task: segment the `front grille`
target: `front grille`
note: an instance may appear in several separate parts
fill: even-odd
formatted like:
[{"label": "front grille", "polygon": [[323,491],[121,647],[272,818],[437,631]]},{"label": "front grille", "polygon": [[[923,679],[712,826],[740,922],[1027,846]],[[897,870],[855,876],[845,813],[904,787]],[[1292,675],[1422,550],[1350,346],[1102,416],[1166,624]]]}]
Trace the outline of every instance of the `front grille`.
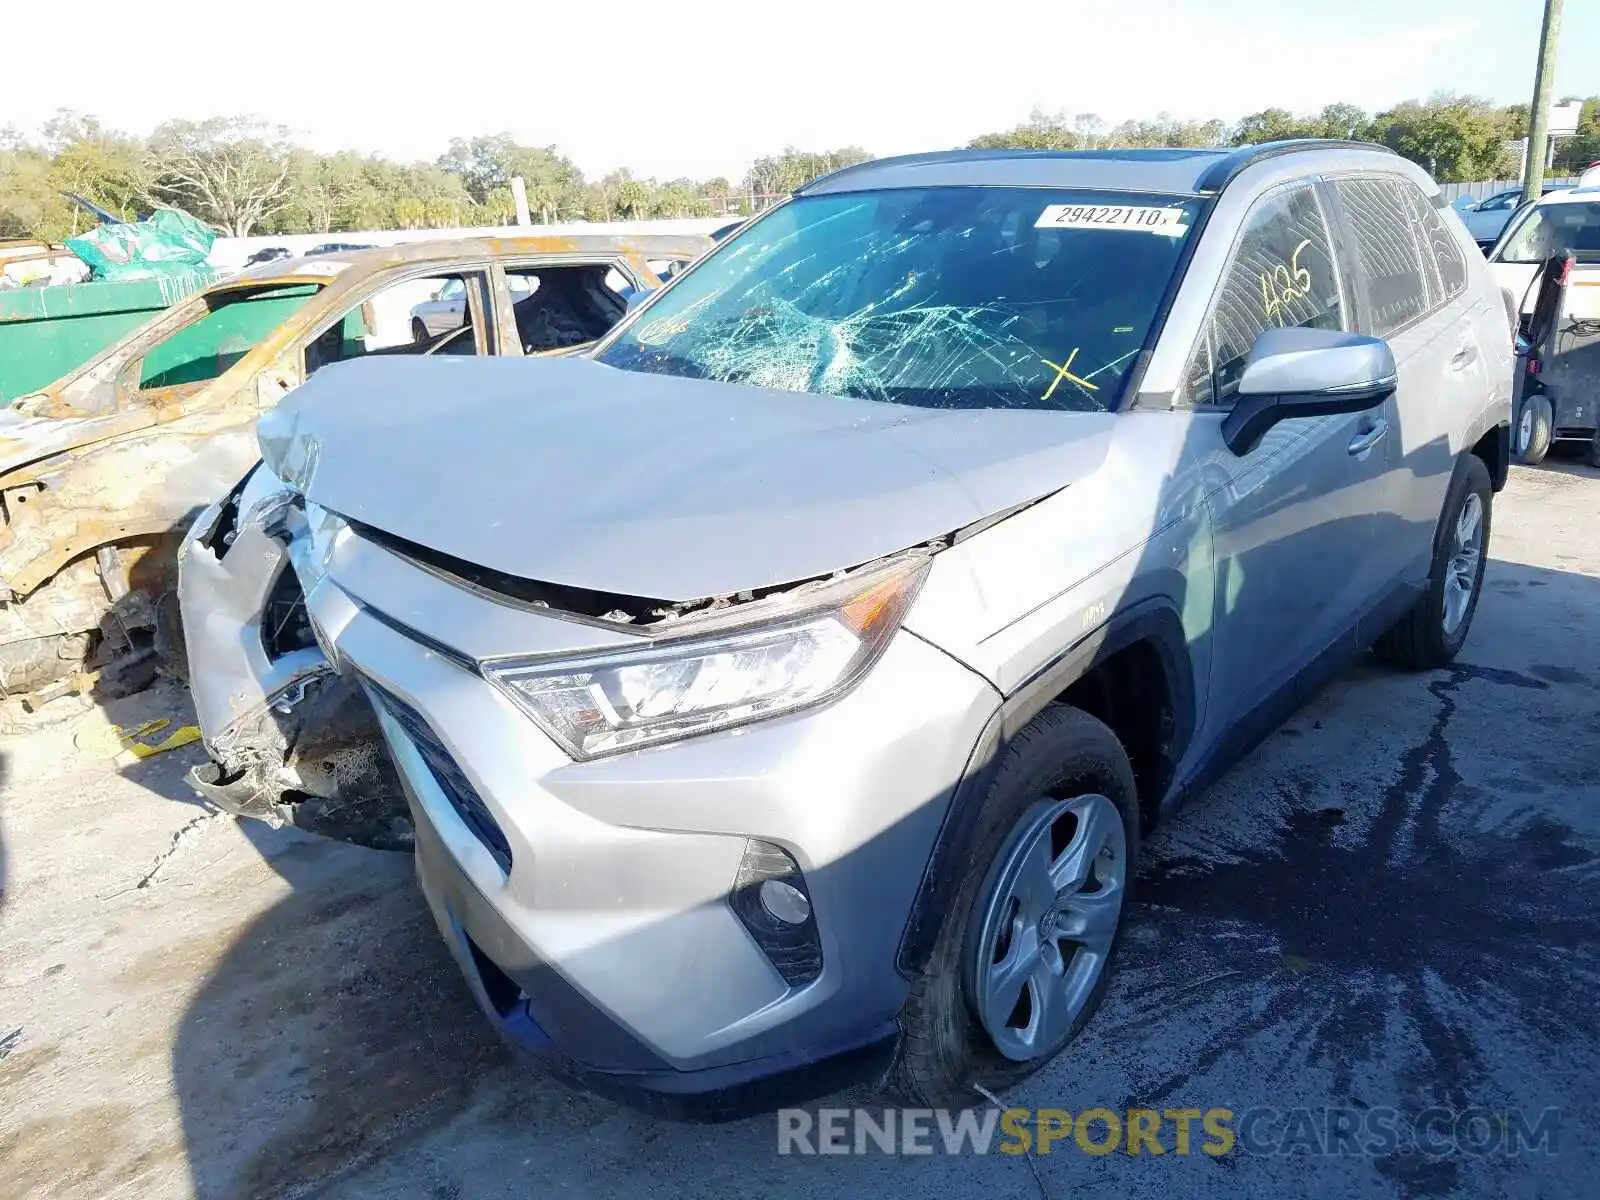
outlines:
[{"label": "front grille", "polygon": [[512,862],[511,848],[503,832],[484,802],[422,715],[404,701],[373,682],[368,678],[367,682],[385,709],[412,741],[441,791],[459,817],[489,852],[503,871],[509,873]]}]

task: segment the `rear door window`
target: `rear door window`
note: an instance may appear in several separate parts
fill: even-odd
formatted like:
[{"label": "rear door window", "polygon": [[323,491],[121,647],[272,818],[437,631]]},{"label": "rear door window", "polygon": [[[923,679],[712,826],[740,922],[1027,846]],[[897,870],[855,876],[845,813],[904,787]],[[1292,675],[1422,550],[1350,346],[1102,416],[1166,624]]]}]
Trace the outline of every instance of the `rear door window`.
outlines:
[{"label": "rear door window", "polygon": [[[390,283],[352,307],[308,345],[305,352],[305,368],[307,376],[329,363],[376,355],[401,355],[439,353],[474,355],[480,352],[478,331],[489,338],[492,322],[483,319],[490,310],[487,276],[481,269],[409,277]],[[487,341],[489,352],[493,353],[493,338]]]},{"label": "rear door window", "polygon": [[626,301],[621,290],[630,286],[626,277],[610,263],[549,264],[545,265],[506,265],[505,270],[513,317],[524,354],[531,354],[567,348],[596,340],[610,331],[626,312]]},{"label": "rear door window", "polygon": [[1374,336],[1387,337],[1416,321],[1436,305],[1441,295],[1437,265],[1427,249],[1428,239],[1417,227],[1417,218],[1409,193],[1416,190],[1402,180],[1362,178],[1336,180],[1333,186],[1352,228],[1357,258],[1364,272]]},{"label": "rear door window", "polygon": [[1466,261],[1459,243],[1440,217],[1427,196],[1418,188],[1408,183],[1401,183],[1409,201],[1414,235],[1419,243],[1431,308],[1454,299],[1465,291],[1467,276]]},{"label": "rear door window", "polygon": [[1249,215],[1209,317],[1187,381],[1186,393],[1190,403],[1230,405],[1256,338],[1266,329],[1292,327],[1340,330],[1348,328],[1339,274],[1326,221],[1314,186],[1303,182],[1262,198]]}]

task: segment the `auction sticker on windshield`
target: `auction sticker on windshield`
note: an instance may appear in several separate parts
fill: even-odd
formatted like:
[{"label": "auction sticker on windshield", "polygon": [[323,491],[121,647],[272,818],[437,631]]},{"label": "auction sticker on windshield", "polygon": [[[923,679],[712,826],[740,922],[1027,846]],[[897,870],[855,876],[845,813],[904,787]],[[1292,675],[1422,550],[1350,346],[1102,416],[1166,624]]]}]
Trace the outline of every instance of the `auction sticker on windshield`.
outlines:
[{"label": "auction sticker on windshield", "polygon": [[1182,236],[1187,231],[1186,214],[1182,208],[1128,205],[1055,204],[1045,208],[1035,223],[1036,228],[1083,228],[1137,231],[1172,237]]}]

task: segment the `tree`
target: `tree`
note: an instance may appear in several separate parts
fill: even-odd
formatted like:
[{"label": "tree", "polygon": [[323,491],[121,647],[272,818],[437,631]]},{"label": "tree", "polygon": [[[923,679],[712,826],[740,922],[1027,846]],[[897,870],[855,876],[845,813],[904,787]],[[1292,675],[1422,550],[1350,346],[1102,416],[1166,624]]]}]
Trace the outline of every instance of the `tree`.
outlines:
[{"label": "tree", "polygon": [[1073,119],[1073,130],[1078,134],[1083,149],[1093,149],[1105,147],[1107,141],[1104,122],[1096,113],[1077,114]]},{"label": "tree", "polygon": [[1337,103],[1327,105],[1318,114],[1301,116],[1280,108],[1271,108],[1247,115],[1234,126],[1230,139],[1233,144],[1240,145],[1299,138],[1321,138],[1371,140],[1372,120],[1364,110],[1352,104]]},{"label": "tree", "polygon": [[1123,121],[1107,131],[1101,118],[1093,114],[1070,115],[1064,111],[1049,113],[1036,107],[1025,122],[1009,130],[981,135],[970,142],[973,148],[1017,148],[1041,150],[1072,150],[1114,147],[1174,147],[1215,145],[1223,141],[1226,130],[1221,120],[1187,121],[1162,113],[1151,119]]},{"label": "tree", "polygon": [[274,232],[303,231],[327,233],[358,228],[363,224],[361,217],[368,209],[370,187],[362,159],[352,151],[323,156],[297,148],[290,154],[289,200],[264,226]]},{"label": "tree", "polygon": [[1505,139],[1503,118],[1489,102],[1480,98],[1441,93],[1423,104],[1410,100],[1376,117],[1372,123],[1373,138],[1422,166],[1439,182],[1453,182],[1492,178],[1502,159]]},{"label": "tree", "polygon": [[507,133],[453,140],[446,154],[439,158],[437,165],[460,178],[467,193],[476,203],[485,204],[495,189],[509,186],[511,178],[521,175],[528,189],[530,207],[539,211],[541,220],[548,222],[575,215],[582,206],[583,177],[576,166],[553,146],[533,147],[519,144]]},{"label": "tree", "polygon": [[872,155],[860,147],[852,146],[821,152],[804,151],[791,146],[785,148],[780,155],[758,159],[752,165],[745,179],[746,188],[761,196],[772,197],[786,195],[813,179],[837,169],[870,159]]},{"label": "tree", "polygon": [[286,130],[269,128],[248,117],[215,117],[201,121],[175,120],[158,127],[151,139],[146,157],[151,179],[149,195],[157,203],[183,208],[230,236],[248,236],[263,221],[287,205],[291,198],[291,153]]},{"label": "tree", "polygon": [[1346,139],[1367,140],[1371,122],[1369,114],[1358,106],[1345,103],[1334,103],[1324,107],[1321,114],[1321,136]]},{"label": "tree", "polygon": [[[143,146],[136,138],[106,128],[94,116],[85,116],[63,109],[43,126],[44,147],[51,157],[49,176],[51,185],[59,191],[77,194],[124,219],[134,219],[138,214],[150,181],[143,159]],[[76,233],[95,224],[94,218],[73,205],[71,212],[72,233]]]},{"label": "tree", "polygon": [[1259,112],[1246,115],[1234,127],[1231,140],[1236,145],[1256,144],[1315,135],[1306,131],[1309,126],[1303,123],[1287,110],[1279,108],[1269,108]]},{"label": "tree", "polygon": [[1600,97],[1592,96],[1583,100],[1578,128],[1575,136],[1558,140],[1556,144],[1555,165],[1557,174],[1580,174],[1591,162],[1600,161]]},{"label": "tree", "polygon": [[1088,134],[1065,112],[1048,113],[1036,106],[1030,113],[1028,120],[1008,130],[980,135],[969,143],[970,147],[988,149],[1011,148],[1043,150],[1073,150],[1085,148]]},{"label": "tree", "polygon": [[1227,126],[1219,119],[1200,121],[1181,120],[1164,113],[1158,113],[1155,118],[1121,122],[1110,132],[1109,145],[1133,147],[1208,147],[1223,144]]},{"label": "tree", "polygon": [[51,185],[48,156],[36,147],[21,143],[12,148],[0,149],[0,237],[35,238],[57,241],[72,235],[70,206],[59,196]]}]

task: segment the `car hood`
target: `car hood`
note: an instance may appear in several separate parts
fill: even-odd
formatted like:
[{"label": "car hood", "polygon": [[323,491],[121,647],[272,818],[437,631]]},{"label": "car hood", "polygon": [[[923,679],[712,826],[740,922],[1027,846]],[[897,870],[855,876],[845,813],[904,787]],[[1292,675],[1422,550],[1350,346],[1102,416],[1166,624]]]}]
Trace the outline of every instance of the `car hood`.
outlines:
[{"label": "car hood", "polygon": [[873,560],[944,535],[1049,494],[1094,471],[1105,455],[1113,416],[1024,410],[936,410],[623,371],[586,359],[376,359],[325,368],[262,419],[258,434],[267,465],[314,502],[392,535],[492,570],[529,579],[643,598],[684,601],[798,582]]}]

